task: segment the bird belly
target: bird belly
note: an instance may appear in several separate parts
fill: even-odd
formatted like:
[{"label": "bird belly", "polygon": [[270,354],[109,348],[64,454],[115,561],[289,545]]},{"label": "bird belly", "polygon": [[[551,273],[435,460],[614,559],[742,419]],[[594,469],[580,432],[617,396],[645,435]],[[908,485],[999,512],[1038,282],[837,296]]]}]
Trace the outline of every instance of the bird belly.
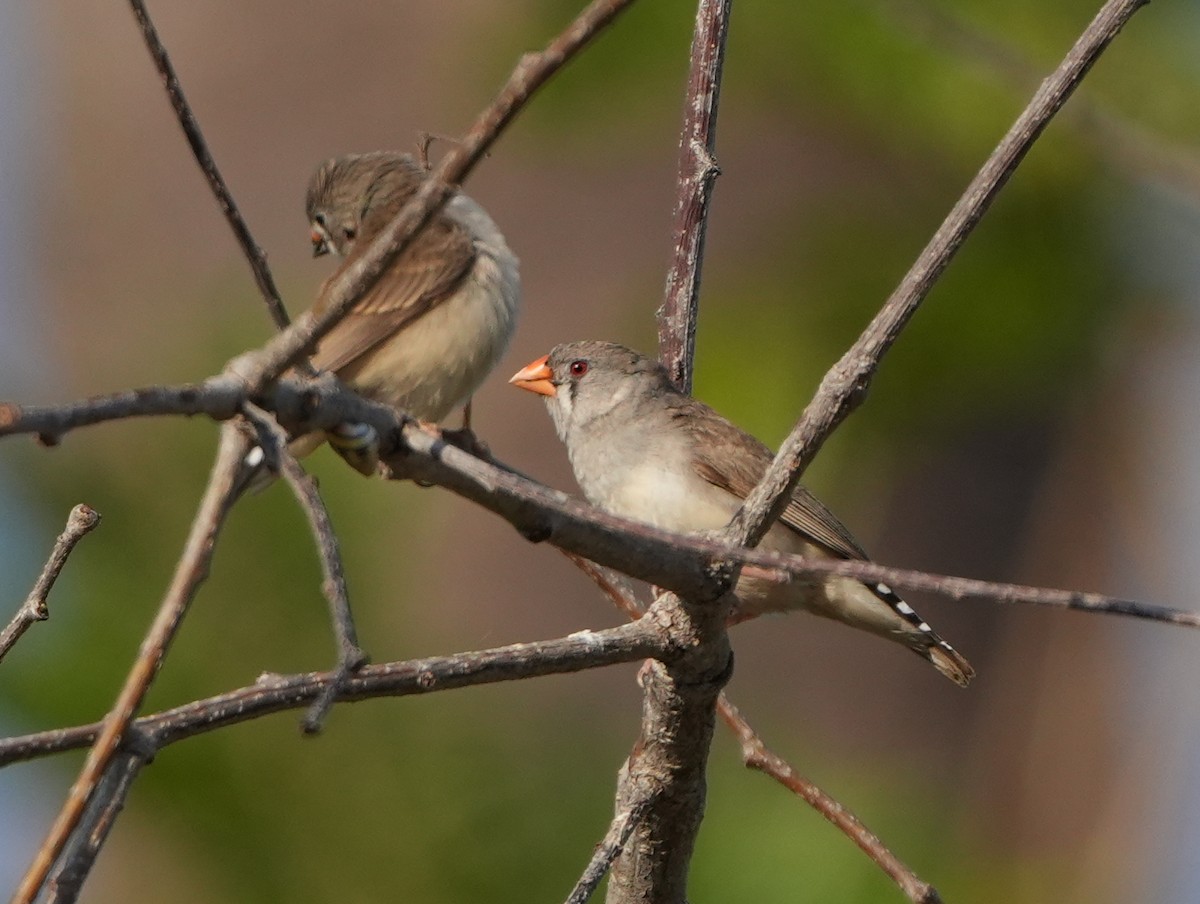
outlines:
[{"label": "bird belly", "polygon": [[687,533],[718,529],[727,523],[736,509],[733,497],[689,475],[681,475],[674,468],[642,462],[615,483],[611,492],[596,502],[611,511],[671,531]]},{"label": "bird belly", "polygon": [[372,354],[364,355],[361,365],[344,369],[339,375],[366,396],[400,407],[422,420],[438,422],[467,401],[502,356],[515,326],[519,297],[515,260],[510,254],[506,262],[481,253],[472,271],[452,295],[397,332]]}]

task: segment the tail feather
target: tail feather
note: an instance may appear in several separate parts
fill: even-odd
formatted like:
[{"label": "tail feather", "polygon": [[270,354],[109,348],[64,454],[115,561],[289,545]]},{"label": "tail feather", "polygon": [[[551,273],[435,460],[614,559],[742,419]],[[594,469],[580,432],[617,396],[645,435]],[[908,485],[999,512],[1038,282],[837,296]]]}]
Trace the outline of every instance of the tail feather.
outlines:
[{"label": "tail feather", "polygon": [[924,656],[942,674],[962,687],[968,686],[975,673],[974,669],[966,659],[947,643],[934,635],[937,644],[915,651]]},{"label": "tail feather", "polygon": [[962,687],[967,687],[976,673],[968,661],[949,644],[945,641],[898,595],[886,584],[867,585],[881,599],[908,622],[917,632],[907,636],[904,641],[914,652],[926,659],[942,674]]}]

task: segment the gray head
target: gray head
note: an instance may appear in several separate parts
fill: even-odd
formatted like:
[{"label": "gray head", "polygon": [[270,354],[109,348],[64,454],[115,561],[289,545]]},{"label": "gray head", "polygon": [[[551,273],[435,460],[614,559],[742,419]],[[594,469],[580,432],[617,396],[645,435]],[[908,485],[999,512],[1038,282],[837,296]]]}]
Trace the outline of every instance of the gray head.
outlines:
[{"label": "gray head", "polygon": [[332,158],[321,165],[310,180],[306,197],[306,212],[311,226],[314,257],[331,252],[345,256],[359,238],[373,236],[417,189],[425,177],[425,172],[410,155],[391,152],[373,152]]},{"label": "gray head", "polygon": [[619,412],[628,411],[632,414],[640,405],[677,392],[660,363],[627,347],[611,342],[588,340],[557,345],[548,355],[529,364],[509,380],[518,387],[543,395],[560,438],[569,445],[571,435],[576,431],[586,431],[593,427],[603,429],[606,419]]}]

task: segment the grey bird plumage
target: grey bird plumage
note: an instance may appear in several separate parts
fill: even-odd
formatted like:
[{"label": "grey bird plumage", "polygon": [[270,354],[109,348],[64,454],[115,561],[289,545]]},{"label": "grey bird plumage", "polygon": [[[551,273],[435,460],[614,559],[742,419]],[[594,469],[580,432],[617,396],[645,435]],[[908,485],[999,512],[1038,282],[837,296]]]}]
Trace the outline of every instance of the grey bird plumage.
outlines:
[{"label": "grey bird plumage", "polygon": [[[563,344],[514,375],[512,383],[544,396],[558,434],[566,446],[577,481],[590,502],[608,511],[683,534],[724,527],[774,458],[769,449],[703,403],[677,390],[659,363],[616,343],[586,341]],[[779,582],[747,568],[736,585],[737,618],[799,608],[883,636],[912,650],[962,687],[974,676],[973,667],[888,587],[833,574]],[[780,519],[760,543],[764,549],[824,559],[868,559],[866,553],[842,523],[804,487],[798,486]]]}]

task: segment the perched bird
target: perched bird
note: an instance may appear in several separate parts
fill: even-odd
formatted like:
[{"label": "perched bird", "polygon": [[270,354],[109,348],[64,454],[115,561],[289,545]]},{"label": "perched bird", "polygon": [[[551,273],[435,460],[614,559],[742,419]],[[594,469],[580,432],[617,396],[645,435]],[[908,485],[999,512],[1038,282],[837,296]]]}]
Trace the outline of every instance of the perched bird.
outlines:
[{"label": "perched bird", "polygon": [[[543,396],[578,482],[589,502],[610,512],[684,534],[724,527],[774,459],[765,446],[704,404],[675,389],[662,365],[628,348],[610,342],[584,341],[560,345],[513,376],[510,383]],[[780,583],[746,569],[734,589],[737,601],[734,619],[799,608],[899,642],[930,662],[939,672],[964,687],[975,674],[969,663],[926,624],[907,603],[883,584],[873,584],[838,575],[799,577]],[[868,559],[846,527],[802,486],[797,486],[785,511],[761,541],[761,548],[818,559]]]},{"label": "perched bird", "polygon": [[[471,198],[457,193],[383,274],[374,286],[320,342],[311,360],[316,369],[330,371],[367,398],[406,410],[418,419],[436,423],[468,401],[502,355],[515,328],[520,298],[518,261],[490,216]],[[323,163],[310,180],[305,201],[315,257],[331,252],[345,259],[334,278],[354,261],[418,190],[428,174],[411,156],[390,151],[340,156]],[[352,425],[330,438],[336,448],[355,450],[362,443]],[[309,452],[327,437],[320,435],[292,443],[298,454]],[[348,454],[346,458],[366,473],[374,471],[373,455],[360,462]],[[327,302],[322,290],[313,311],[319,315]]]}]

